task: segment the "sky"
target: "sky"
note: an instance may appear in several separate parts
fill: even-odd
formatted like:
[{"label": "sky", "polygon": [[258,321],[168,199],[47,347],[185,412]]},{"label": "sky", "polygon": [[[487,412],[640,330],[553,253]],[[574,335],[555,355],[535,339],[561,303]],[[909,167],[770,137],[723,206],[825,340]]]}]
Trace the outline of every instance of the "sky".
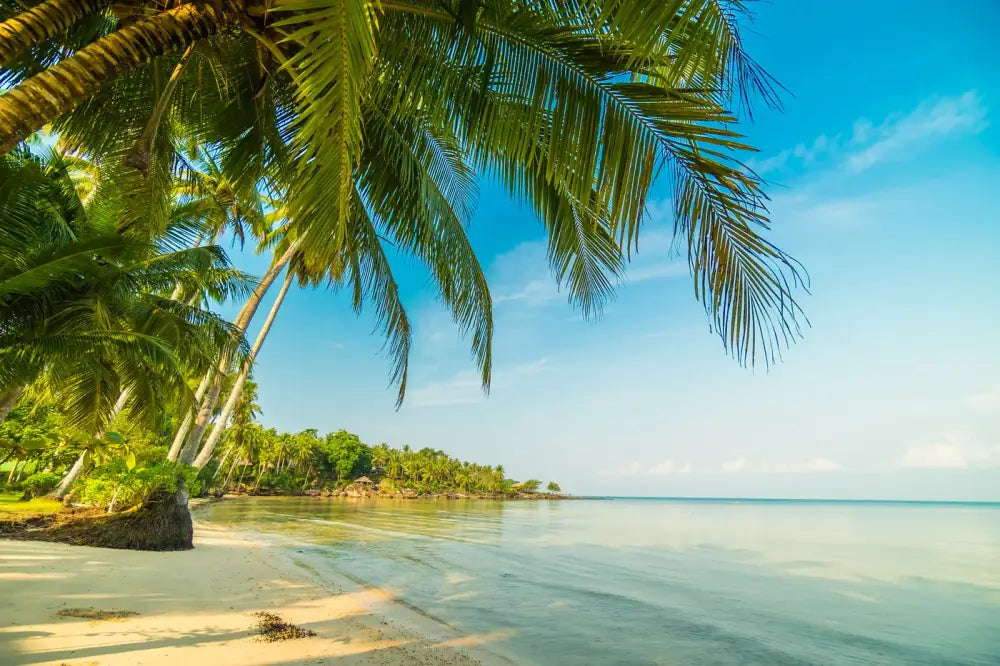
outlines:
[{"label": "sky", "polygon": [[[840,498],[1000,501],[1000,52],[994,40],[1000,5],[993,0],[967,0],[947,7],[932,2],[775,0],[757,5],[746,47],[787,89],[782,112],[760,108],[742,129],[759,151],[751,164],[768,181],[773,227],[770,238],[804,264],[810,276],[810,292],[797,294],[811,324],[777,365],[747,369],[726,355],[694,295],[685,260],[673,250],[669,184],[656,183],[639,250],[614,300],[597,322],[585,321],[559,290],[546,264],[543,230],[533,214],[511,201],[494,183],[483,179],[470,237],[487,274],[495,302],[494,377],[489,397],[482,394],[470,352],[417,264],[396,261],[395,268],[414,331],[409,390],[399,411],[370,311],[355,317],[346,295],[319,288],[289,294],[255,368],[263,423],[286,431],[350,429],[370,444],[430,446],[482,464],[503,464],[511,477],[555,480],[571,493],[583,495]],[[240,266],[262,274],[268,259],[233,250]]]}]

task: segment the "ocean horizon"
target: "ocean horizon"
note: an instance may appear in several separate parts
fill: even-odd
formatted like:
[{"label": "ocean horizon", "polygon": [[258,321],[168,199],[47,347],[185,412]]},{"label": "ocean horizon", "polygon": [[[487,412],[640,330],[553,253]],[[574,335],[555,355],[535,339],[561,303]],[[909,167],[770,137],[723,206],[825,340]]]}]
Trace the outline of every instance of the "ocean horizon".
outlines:
[{"label": "ocean horizon", "polygon": [[731,503],[814,503],[818,504],[829,503],[858,504],[908,504],[992,506],[1000,507],[1000,500],[937,500],[915,499],[827,498],[760,497],[742,497],[738,496],[728,497],[698,496],[641,496],[619,495],[581,495],[579,496],[570,496],[570,499],[581,500],[654,500],[680,502]]}]

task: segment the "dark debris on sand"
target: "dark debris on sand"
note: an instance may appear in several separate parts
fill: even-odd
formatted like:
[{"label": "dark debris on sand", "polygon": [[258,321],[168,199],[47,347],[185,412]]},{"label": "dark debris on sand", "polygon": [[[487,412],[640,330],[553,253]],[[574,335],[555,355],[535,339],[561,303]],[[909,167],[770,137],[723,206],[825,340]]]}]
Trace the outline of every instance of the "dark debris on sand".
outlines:
[{"label": "dark debris on sand", "polygon": [[276,614],[267,612],[259,612],[252,614],[258,618],[256,628],[261,641],[272,642],[315,636],[315,632],[287,622]]},{"label": "dark debris on sand", "polygon": [[65,608],[58,611],[55,615],[62,617],[96,620],[122,619],[139,615],[137,612],[128,610],[104,610],[90,607],[88,608]]}]

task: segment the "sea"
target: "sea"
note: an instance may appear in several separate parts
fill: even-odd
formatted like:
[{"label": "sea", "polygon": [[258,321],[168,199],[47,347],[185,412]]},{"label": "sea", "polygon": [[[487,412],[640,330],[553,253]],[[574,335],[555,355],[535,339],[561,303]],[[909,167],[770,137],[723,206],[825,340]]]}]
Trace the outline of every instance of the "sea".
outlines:
[{"label": "sea", "polygon": [[494,636],[488,650],[517,664],[1000,664],[1000,504],[908,502],[616,498],[518,501],[456,500],[344,500],[305,498],[238,498],[201,507],[199,520],[280,537],[285,546],[309,553],[311,561],[364,585],[387,590],[403,604],[462,633]]}]

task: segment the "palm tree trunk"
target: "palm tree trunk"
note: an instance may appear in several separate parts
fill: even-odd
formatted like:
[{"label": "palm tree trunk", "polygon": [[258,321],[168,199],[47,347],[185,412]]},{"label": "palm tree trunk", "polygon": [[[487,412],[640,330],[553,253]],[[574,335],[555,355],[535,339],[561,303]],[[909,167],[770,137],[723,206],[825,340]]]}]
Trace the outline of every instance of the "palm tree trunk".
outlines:
[{"label": "palm tree trunk", "polygon": [[75,482],[82,472],[87,453],[87,451],[83,451],[57,487],[50,495],[57,499],[62,499],[67,494],[69,489],[73,482]]},{"label": "palm tree trunk", "polygon": [[[71,485],[80,475],[83,469],[86,456],[88,451],[83,451],[57,487],[50,495],[50,496],[61,500],[68,492]],[[110,424],[123,408],[129,396],[129,391],[126,389],[121,391],[119,396],[106,422]],[[96,432],[93,439],[98,439],[103,436],[103,432]]]},{"label": "palm tree trunk", "polygon": [[227,448],[225,453],[219,463],[218,467],[215,471],[212,478],[213,482],[218,477],[225,465],[233,451],[233,445]]},{"label": "palm tree trunk", "polygon": [[108,4],[108,0],[48,0],[1,23],[0,24],[0,63],[7,64],[32,47],[54,38],[85,16],[93,14]]},{"label": "palm tree trunk", "polygon": [[183,53],[166,84],[140,137],[123,161],[125,165],[136,169],[141,172],[144,176],[148,176],[151,151],[163,114],[169,105],[170,100],[182,73],[193,51],[194,43],[191,43]]},{"label": "palm tree trunk", "polygon": [[[179,427],[167,456],[167,460],[171,462],[175,462],[179,456],[186,437],[190,429],[193,419],[192,409],[188,409],[186,414]],[[197,389],[194,396],[196,405],[202,400],[208,387],[213,371],[209,371],[204,377]]]},{"label": "palm tree trunk", "polygon": [[22,384],[0,394],[0,423],[2,423],[13,409],[27,385]]},{"label": "palm tree trunk", "polygon": [[98,40],[42,72],[24,81],[0,96],[0,154],[5,154],[35,131],[69,111],[107,84],[156,56],[168,53],[217,32],[222,22],[222,16],[209,3],[190,3],[180,5],[122,28]]},{"label": "palm tree trunk", "polygon": [[[178,458],[179,462],[189,465],[193,462],[218,400],[221,389],[222,376],[229,370],[231,359],[227,356],[220,360],[217,370],[210,370],[215,376],[207,395],[203,400],[193,427],[190,432]],[[280,273],[296,253],[304,237],[300,237],[294,241],[280,257],[272,263],[259,284],[242,309],[233,324],[241,333],[245,333],[265,294]]]},{"label": "palm tree trunk", "polygon": [[235,381],[230,394],[216,422],[215,427],[203,446],[194,463],[195,467],[202,469],[210,460],[216,446],[227,426],[229,420],[240,398],[251,367],[269,332],[278,311],[288,291],[294,276],[292,271],[288,269],[283,283],[257,337],[248,357],[244,362],[239,375]]}]

